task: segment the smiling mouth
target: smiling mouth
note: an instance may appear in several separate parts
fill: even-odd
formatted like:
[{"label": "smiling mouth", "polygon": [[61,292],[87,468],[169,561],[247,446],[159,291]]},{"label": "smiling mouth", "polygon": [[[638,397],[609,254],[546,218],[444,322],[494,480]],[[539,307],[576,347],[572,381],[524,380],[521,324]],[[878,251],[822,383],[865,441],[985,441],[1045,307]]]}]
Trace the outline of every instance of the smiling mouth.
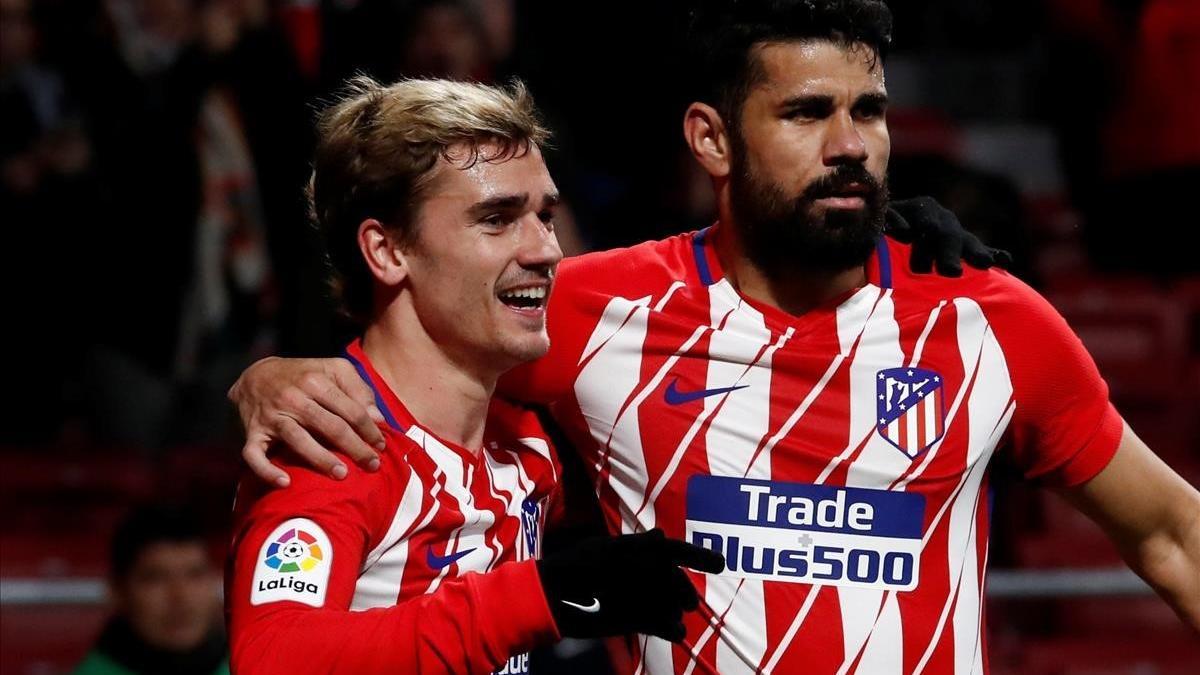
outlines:
[{"label": "smiling mouth", "polygon": [[498,296],[501,302],[511,308],[522,311],[537,310],[541,309],[545,306],[548,290],[548,286],[534,286],[514,289],[501,292]]}]

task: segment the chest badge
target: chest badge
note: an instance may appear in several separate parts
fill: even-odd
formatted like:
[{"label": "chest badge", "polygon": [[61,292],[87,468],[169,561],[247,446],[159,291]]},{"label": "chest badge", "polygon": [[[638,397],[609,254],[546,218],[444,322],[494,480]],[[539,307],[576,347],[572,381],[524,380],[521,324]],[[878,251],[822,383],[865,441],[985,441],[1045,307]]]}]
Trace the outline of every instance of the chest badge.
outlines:
[{"label": "chest badge", "polygon": [[923,453],[944,436],[944,378],[932,370],[902,367],[880,370],[877,375],[877,430],[881,436],[911,459]]},{"label": "chest badge", "polygon": [[542,515],[540,502],[531,498],[526,498],[522,504],[521,514],[522,528],[528,557],[532,559],[540,558],[541,531]]}]

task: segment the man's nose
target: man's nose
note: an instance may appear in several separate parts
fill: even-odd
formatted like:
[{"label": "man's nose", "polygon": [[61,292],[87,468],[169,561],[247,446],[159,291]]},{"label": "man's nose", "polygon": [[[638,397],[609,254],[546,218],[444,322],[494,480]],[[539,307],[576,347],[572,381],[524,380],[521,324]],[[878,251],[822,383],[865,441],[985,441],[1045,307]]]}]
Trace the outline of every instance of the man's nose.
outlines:
[{"label": "man's nose", "polygon": [[520,235],[521,239],[518,257],[518,263],[527,268],[552,267],[558,264],[564,257],[552,225],[544,222],[535,214],[522,223]]},{"label": "man's nose", "polygon": [[859,132],[851,115],[847,112],[834,115],[831,121],[827,131],[823,156],[823,161],[826,166],[835,166],[850,163],[862,163],[866,161],[869,155],[866,144]]}]

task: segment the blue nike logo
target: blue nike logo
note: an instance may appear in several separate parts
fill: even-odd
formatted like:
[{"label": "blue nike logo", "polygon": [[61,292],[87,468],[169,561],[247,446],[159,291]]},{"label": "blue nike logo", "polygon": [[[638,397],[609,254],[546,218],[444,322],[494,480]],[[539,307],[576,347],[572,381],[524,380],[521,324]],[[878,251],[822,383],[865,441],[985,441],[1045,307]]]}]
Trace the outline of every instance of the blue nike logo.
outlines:
[{"label": "blue nike logo", "polygon": [[442,569],[454,563],[472,552],[475,548],[466,549],[447,556],[439,556],[434,553],[432,545],[427,548],[427,562],[430,567],[434,569]]},{"label": "blue nike logo", "polygon": [[701,390],[689,392],[681,392],[677,389],[678,377],[668,385],[664,395],[666,402],[671,405],[678,405],[705,398],[716,395],[727,393],[749,387],[745,385]]}]

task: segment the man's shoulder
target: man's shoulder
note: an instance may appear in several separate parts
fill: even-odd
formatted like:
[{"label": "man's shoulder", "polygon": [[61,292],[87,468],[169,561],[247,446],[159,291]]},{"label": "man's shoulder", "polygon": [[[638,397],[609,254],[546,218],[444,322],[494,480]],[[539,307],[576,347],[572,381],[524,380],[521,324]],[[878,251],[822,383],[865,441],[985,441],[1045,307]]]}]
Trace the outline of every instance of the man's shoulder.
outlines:
[{"label": "man's shoulder", "polygon": [[238,485],[237,515],[247,515],[252,510],[263,512],[288,512],[337,503],[344,506],[374,504],[385,494],[393,493],[402,488],[412,474],[412,468],[409,464],[410,453],[419,446],[398,429],[380,427],[384,430],[386,446],[380,453],[381,464],[376,471],[368,471],[347,460],[342,461],[348,471],[344,479],[336,480],[293,453],[281,453],[272,460],[290,475],[290,485],[282,490],[269,485],[247,473]]},{"label": "man's shoulder", "polygon": [[612,292],[628,292],[641,286],[650,287],[647,292],[654,292],[653,286],[663,281],[680,280],[694,272],[694,246],[698,232],[687,232],[659,240],[643,242],[631,246],[584,254],[566,259],[560,264],[558,283],[567,285],[569,290],[580,286]]},{"label": "man's shoulder", "polygon": [[890,277],[887,281],[898,299],[924,299],[934,303],[943,302],[952,303],[958,300],[967,300],[976,303],[988,316],[1019,318],[1024,312],[1027,318],[1037,319],[1048,312],[1053,313],[1048,302],[1028,284],[1002,268],[979,269],[964,264],[961,277],[949,277],[934,273],[914,273],[909,266],[911,246],[888,238],[888,247],[890,258]]}]

